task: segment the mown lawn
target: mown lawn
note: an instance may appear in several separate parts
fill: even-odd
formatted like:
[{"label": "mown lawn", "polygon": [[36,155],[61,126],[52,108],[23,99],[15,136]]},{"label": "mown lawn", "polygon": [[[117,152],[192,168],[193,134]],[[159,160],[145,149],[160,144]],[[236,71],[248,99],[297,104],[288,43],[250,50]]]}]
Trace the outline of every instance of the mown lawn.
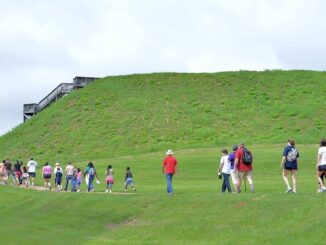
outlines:
[{"label": "mown lawn", "polygon": [[[283,145],[248,145],[255,155],[254,176],[256,191],[253,195],[244,191],[240,195],[220,193],[221,181],[216,178],[216,170],[221,148],[209,148],[180,150],[174,149],[180,164],[181,176],[175,176],[174,181],[175,195],[170,197],[165,194],[165,179],[161,172],[161,162],[165,152],[128,156],[94,161],[102,179],[108,161],[113,165],[116,175],[115,192],[123,192],[124,169],[128,164],[132,168],[137,186],[137,193],[128,195],[104,194],[105,184],[96,185],[97,193],[66,193],[44,192],[0,186],[0,215],[1,219],[0,234],[4,234],[1,239],[6,244],[321,244],[324,239],[324,221],[326,217],[323,211],[325,194],[316,194],[316,181],[314,170],[317,145],[297,145],[301,153],[298,176],[298,194],[284,194],[285,186],[281,177],[279,166]],[[82,166],[86,163],[75,163]]]}]

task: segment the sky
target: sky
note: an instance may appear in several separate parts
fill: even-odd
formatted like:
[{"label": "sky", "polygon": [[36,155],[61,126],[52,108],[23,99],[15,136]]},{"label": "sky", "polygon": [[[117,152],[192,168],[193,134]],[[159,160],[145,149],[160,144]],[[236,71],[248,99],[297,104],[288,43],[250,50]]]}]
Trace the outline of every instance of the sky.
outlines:
[{"label": "sky", "polygon": [[326,1],[320,0],[55,0],[0,0],[0,13],[0,135],[5,134],[23,122],[23,104],[39,102],[60,83],[69,82],[76,76],[90,76],[101,77],[113,75],[160,72],[212,72],[246,70],[285,69],[303,69],[324,71],[326,62]]}]

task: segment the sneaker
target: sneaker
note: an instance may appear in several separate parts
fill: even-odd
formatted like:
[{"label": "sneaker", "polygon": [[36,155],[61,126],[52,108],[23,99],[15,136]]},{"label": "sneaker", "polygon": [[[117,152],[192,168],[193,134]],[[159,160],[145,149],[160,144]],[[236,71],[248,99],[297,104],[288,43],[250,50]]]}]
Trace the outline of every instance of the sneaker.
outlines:
[{"label": "sneaker", "polygon": [[108,190],[104,191],[107,193],[108,193]]},{"label": "sneaker", "polygon": [[109,193],[112,193],[112,190],[110,190]]},{"label": "sneaker", "polygon": [[290,188],[286,190],[285,193],[289,193],[292,192],[292,188]]},{"label": "sneaker", "polygon": [[322,187],[320,190],[321,192],[325,192],[326,191],[326,187]]},{"label": "sneaker", "polygon": [[78,192],[80,192],[79,188],[77,191]]}]

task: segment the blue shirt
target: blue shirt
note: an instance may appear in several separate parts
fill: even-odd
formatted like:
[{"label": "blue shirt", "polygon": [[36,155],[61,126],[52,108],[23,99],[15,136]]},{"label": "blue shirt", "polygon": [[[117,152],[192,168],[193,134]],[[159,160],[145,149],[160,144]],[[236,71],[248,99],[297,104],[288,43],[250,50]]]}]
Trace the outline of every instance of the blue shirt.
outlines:
[{"label": "blue shirt", "polygon": [[56,173],[56,177],[55,177],[57,181],[60,181],[62,177],[62,172],[58,171]]},{"label": "blue shirt", "polygon": [[233,170],[234,168],[235,154],[235,152],[232,152],[229,156],[228,160],[229,160],[231,164],[231,168],[229,169]]}]

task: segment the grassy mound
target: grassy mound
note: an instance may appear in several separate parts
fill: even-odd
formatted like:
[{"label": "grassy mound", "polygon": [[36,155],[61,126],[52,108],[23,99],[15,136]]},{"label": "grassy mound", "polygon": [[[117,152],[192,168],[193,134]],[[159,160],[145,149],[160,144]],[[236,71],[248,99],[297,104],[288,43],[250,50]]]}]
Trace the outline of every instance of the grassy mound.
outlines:
[{"label": "grassy mound", "polygon": [[[240,71],[211,74],[155,74],[108,77],[95,82],[84,89],[76,91],[57,102],[27,122],[0,138],[0,156],[9,158],[28,159],[32,154],[38,162],[48,161],[53,165],[56,160],[62,163],[73,161],[74,165],[83,168],[88,160],[93,160],[102,183],[96,186],[97,193],[65,193],[43,192],[0,185],[0,197],[2,201],[0,210],[1,222],[0,233],[6,235],[6,244],[63,244],[314,244],[323,232],[325,216],[323,212],[324,194],[316,194],[315,164],[317,143],[325,132],[325,117],[326,73],[307,71],[277,71],[255,72]],[[244,191],[240,195],[220,194],[221,183],[215,175],[222,147],[229,146],[243,140],[254,154],[254,180],[256,188],[255,195]],[[283,144],[289,136],[296,139],[300,153],[298,180],[298,194],[284,194],[285,187],[279,167]],[[104,172],[109,160],[115,171],[114,192],[123,192],[124,171],[126,166],[131,166],[137,186],[137,195],[115,195],[105,194]],[[161,162],[168,147],[174,149],[182,175],[174,178],[175,195],[170,197],[165,194],[165,179],[161,172]],[[43,185],[39,166],[35,184]],[[84,183],[82,189],[87,189]]]},{"label": "grassy mound", "polygon": [[0,156],[26,159],[32,155],[39,159],[51,161],[73,161],[103,158],[119,155],[160,151],[170,148],[176,149],[228,145],[241,141],[248,143],[279,143],[291,137],[302,143],[317,143],[326,129],[325,122],[326,115],[325,106],[326,82],[326,73],[309,71],[276,71],[256,72],[243,71],[206,74],[183,74],[169,73],[108,77],[95,82],[84,89],[74,92],[51,106],[27,122],[0,138]]}]

